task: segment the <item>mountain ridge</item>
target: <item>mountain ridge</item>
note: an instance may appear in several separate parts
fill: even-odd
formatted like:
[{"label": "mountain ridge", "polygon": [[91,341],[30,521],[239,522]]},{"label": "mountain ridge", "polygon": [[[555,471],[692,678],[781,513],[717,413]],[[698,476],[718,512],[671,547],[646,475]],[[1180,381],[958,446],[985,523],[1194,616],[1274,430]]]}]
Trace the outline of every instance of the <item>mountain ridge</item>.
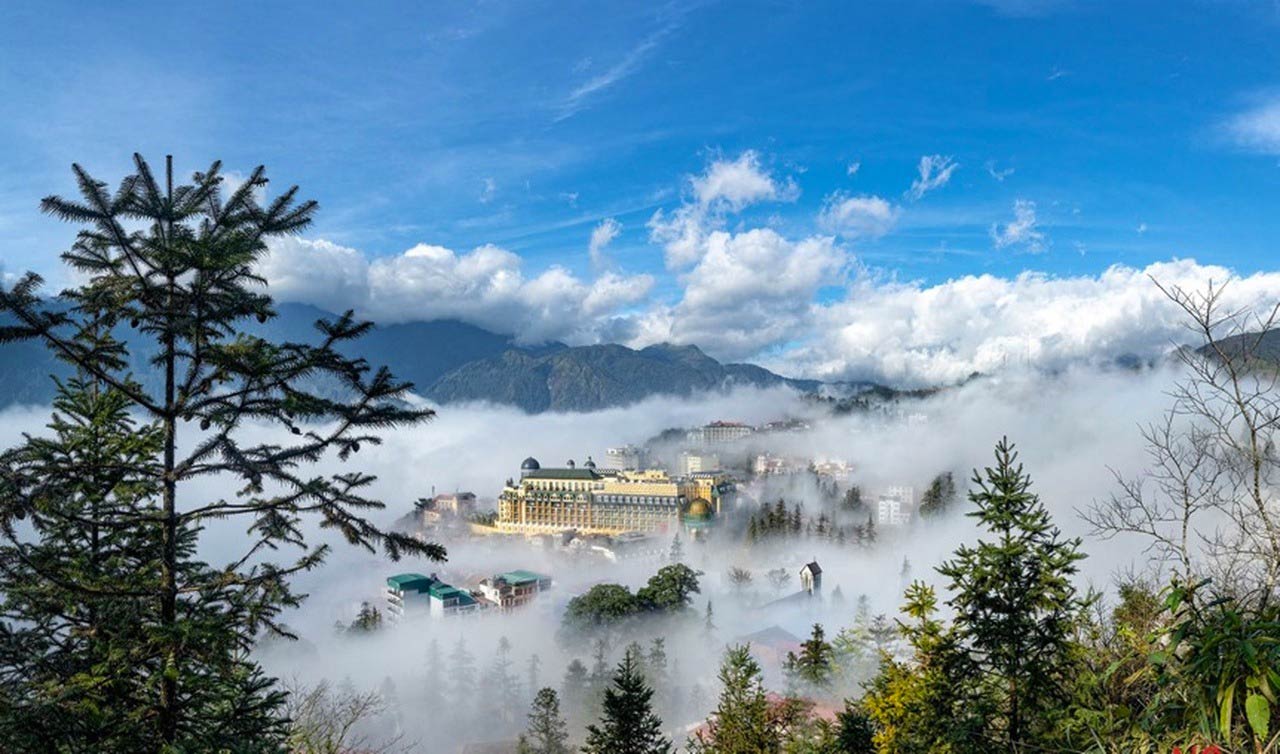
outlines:
[{"label": "mountain ridge", "polygon": [[[768,387],[787,386],[802,392],[817,392],[824,382],[788,378],[754,364],[720,362],[693,345],[656,344],[637,349],[618,344],[571,346],[554,341],[539,345],[520,344],[513,338],[453,319],[376,325],[362,339],[341,348],[346,355],[363,357],[374,366],[386,365],[398,379],[413,383],[415,393],[442,405],[460,402],[487,402],[514,406],[532,413],[547,411],[586,411],[627,405],[659,395],[683,396],[741,386]],[[57,388],[50,376],[66,378],[71,370],[36,342],[5,344],[0,361],[0,406],[50,403]],[[334,315],[310,304],[282,303],[277,306],[278,316],[264,323],[246,325],[247,333],[279,341],[314,342],[318,336],[313,322]],[[129,356],[135,376],[150,390],[156,377],[148,364],[153,349],[138,343]],[[119,334],[126,341],[133,339],[130,331]]]}]

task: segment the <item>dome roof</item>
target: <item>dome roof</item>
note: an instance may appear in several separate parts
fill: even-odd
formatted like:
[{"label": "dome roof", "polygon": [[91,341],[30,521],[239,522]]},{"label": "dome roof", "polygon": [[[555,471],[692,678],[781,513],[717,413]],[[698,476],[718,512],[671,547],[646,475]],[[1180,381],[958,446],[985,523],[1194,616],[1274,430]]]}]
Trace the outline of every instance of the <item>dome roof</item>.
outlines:
[{"label": "dome roof", "polygon": [[691,502],[685,514],[690,517],[699,517],[703,518],[708,517],[713,513],[710,504],[704,498],[698,498]]},{"label": "dome roof", "polygon": [[521,470],[540,470],[540,463],[533,457],[527,457],[521,465]]},{"label": "dome roof", "polygon": [[589,455],[587,459],[583,466],[588,469],[593,469],[597,468],[596,464]]}]

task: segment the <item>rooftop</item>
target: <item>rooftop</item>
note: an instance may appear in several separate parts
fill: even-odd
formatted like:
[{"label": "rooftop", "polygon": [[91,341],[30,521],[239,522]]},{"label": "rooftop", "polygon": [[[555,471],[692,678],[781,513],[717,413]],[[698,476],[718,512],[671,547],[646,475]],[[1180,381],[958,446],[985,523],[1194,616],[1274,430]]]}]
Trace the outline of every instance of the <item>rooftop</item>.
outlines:
[{"label": "rooftop", "polygon": [[545,469],[534,470],[524,476],[528,479],[580,480],[597,480],[603,477],[597,471],[587,468],[574,469],[568,468],[549,468]]},{"label": "rooftop", "polygon": [[520,569],[499,573],[497,577],[507,581],[508,583],[517,584],[548,579],[549,577],[531,571]]},{"label": "rooftop", "polygon": [[425,591],[430,587],[433,581],[430,577],[419,573],[404,573],[388,577],[386,581],[389,586],[401,592],[410,591],[420,592]]}]

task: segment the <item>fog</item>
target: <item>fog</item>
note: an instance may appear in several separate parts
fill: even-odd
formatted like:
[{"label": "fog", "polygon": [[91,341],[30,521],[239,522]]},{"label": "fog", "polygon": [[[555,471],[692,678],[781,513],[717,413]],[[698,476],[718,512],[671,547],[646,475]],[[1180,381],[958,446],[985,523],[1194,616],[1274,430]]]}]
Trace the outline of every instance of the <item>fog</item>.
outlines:
[{"label": "fog", "polygon": [[[702,719],[714,703],[714,673],[724,645],[775,625],[803,639],[812,623],[823,623],[829,638],[853,623],[861,595],[872,613],[894,616],[907,578],[937,582],[932,568],[977,532],[962,514],[971,469],[991,463],[993,445],[1004,435],[1015,442],[1038,492],[1066,534],[1086,537],[1080,584],[1106,588],[1115,574],[1143,557],[1129,542],[1093,542],[1076,511],[1113,491],[1112,470],[1136,474],[1145,460],[1137,425],[1159,417],[1176,374],[1170,370],[1100,372],[1082,369],[1055,374],[1006,373],[883,410],[838,416],[788,390],[745,390],[686,399],[654,398],[632,406],[584,414],[527,415],[511,408],[484,405],[444,406],[430,423],[386,434],[382,445],[363,450],[350,464],[379,477],[372,495],[388,504],[375,518],[386,526],[412,509],[412,501],[435,492],[472,491],[489,508],[506,479],[518,476],[521,460],[532,454],[545,468],[592,457],[602,463],[608,446],[642,444],[666,428],[695,426],[719,419],[754,424],[799,418],[809,429],[752,438],[751,451],[850,462],[854,479],[873,508],[877,490],[892,485],[912,485],[916,499],[936,473],[952,470],[962,499],[945,519],[894,529],[882,526],[874,546],[800,540],[773,546],[747,547],[738,525],[724,524],[700,544],[684,539],[684,563],[704,573],[689,618],[660,621],[608,636],[608,663],[616,662],[626,641],[665,637],[675,692],[663,702],[668,723],[675,732]],[[301,640],[265,642],[257,654],[270,673],[306,685],[325,679],[387,693],[391,711],[371,724],[377,734],[399,735],[407,751],[452,752],[467,741],[510,739],[522,728],[530,694],[527,662],[536,653],[540,662],[537,684],[558,687],[571,659],[593,665],[591,638],[571,639],[557,632],[566,601],[598,582],[615,582],[637,588],[667,560],[586,561],[508,541],[457,538],[447,541],[448,562],[391,562],[337,542],[326,565],[295,580],[309,600],[284,619]],[[436,572],[454,584],[516,568],[545,572],[556,580],[553,589],[519,612],[409,622],[362,637],[335,631],[334,622],[350,622],[362,600],[381,607],[386,576],[405,571]],[[746,486],[738,504],[749,507],[753,496],[803,503],[814,516],[823,507],[812,482],[797,481],[767,490]],[[452,702],[466,690],[448,660],[461,638],[475,662],[482,692],[462,709]],[[2,442],[12,446],[22,431],[41,432],[49,409],[23,406],[3,412]],[[815,558],[824,570],[821,597],[769,608],[768,601],[798,591],[798,568]],[[207,531],[203,555],[215,564],[238,556],[244,534],[229,524]],[[512,684],[492,665],[501,638],[509,640]],[[444,659],[440,685],[432,687],[426,661],[433,641]],[[730,567],[749,569],[755,577],[748,589],[735,589],[725,578]],[[188,501],[231,490],[209,483],[187,491]],[[777,567],[791,573],[785,589],[775,589],[764,575]],[[771,688],[781,689],[776,663],[765,662]],[[702,612],[713,603],[715,631],[705,631]],[[494,700],[506,700],[505,713],[492,708]],[[580,739],[580,720],[571,731]]]}]

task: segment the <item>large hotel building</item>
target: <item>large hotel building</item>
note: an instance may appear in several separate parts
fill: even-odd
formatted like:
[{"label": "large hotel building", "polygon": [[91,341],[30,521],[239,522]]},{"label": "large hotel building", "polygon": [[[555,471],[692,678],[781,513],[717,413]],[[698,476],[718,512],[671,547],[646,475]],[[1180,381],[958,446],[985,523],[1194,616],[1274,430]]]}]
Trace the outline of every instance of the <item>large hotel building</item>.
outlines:
[{"label": "large hotel building", "polygon": [[542,468],[534,458],[527,458],[522,465],[519,479],[508,481],[499,497],[497,527],[508,532],[546,533],[572,529],[588,534],[617,534],[630,531],[674,533],[682,522],[694,528],[704,525],[720,512],[722,500],[732,492],[733,486],[720,473],[706,472],[674,479],[661,470],[599,470],[590,459],[579,469],[571,461],[563,468]]}]

